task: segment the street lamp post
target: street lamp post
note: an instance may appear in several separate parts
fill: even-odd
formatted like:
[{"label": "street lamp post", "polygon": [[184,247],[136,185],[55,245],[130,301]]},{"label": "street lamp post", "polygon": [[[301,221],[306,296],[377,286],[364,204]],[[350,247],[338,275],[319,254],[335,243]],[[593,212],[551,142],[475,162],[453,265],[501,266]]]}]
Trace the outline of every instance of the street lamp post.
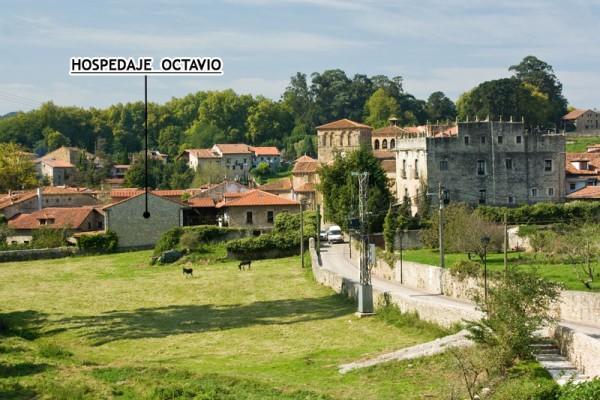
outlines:
[{"label": "street lamp post", "polygon": [[485,235],[481,237],[481,242],[483,246],[484,251],[484,255],[483,259],[484,263],[484,301],[487,307],[488,284],[487,281],[487,248],[490,242],[490,237],[486,235]]}]

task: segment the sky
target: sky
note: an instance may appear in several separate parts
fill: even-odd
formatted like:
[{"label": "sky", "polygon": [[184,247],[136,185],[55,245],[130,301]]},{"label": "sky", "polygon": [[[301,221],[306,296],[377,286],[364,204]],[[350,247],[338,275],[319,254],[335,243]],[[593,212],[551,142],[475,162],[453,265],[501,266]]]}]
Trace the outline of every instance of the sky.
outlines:
[{"label": "sky", "polygon": [[143,78],[135,76],[68,76],[69,57],[83,56],[164,57],[169,56],[222,57],[225,75],[196,77],[154,76],[149,78],[149,101],[162,102],[197,91],[231,88],[238,92],[279,99],[293,74],[340,68],[351,77],[355,74],[403,76],[405,90],[423,100],[439,89],[455,101],[460,94],[484,81],[510,76],[509,67],[528,55],[534,55],[552,65],[570,104],[582,108],[600,108],[600,0],[513,0],[491,1],[452,0],[366,0],[362,1],[330,0],[80,0],[76,1],[0,0],[0,115],[17,110],[30,110],[49,100],[64,106],[105,107],[113,103],[143,100]]}]

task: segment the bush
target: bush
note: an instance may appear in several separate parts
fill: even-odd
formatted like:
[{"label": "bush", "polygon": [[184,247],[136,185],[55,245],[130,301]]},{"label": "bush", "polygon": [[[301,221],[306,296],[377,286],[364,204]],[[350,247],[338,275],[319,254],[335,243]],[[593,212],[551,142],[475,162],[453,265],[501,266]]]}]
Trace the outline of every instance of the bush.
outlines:
[{"label": "bush", "polygon": [[66,245],[67,231],[63,229],[47,228],[42,228],[33,230],[32,237],[32,248],[52,248],[61,247]]},{"label": "bush", "polygon": [[241,239],[233,240],[227,243],[226,248],[229,256],[234,258],[243,259],[247,258],[252,259],[256,259],[281,256],[288,256],[292,255],[299,250],[300,245],[299,238],[288,235],[283,235],[274,233],[270,233],[255,237],[250,237]]},{"label": "bush", "polygon": [[178,244],[181,236],[183,233],[183,227],[175,227],[165,232],[161,237],[155,246],[154,251],[154,255],[158,255],[165,251],[175,248]]},{"label": "bush", "polygon": [[600,399],[600,378],[595,378],[590,381],[577,384],[569,383],[562,388],[559,400],[595,400]]},{"label": "bush", "polygon": [[78,245],[79,249],[85,252],[94,253],[110,253],[115,252],[118,248],[118,238],[115,232],[110,231],[101,234],[89,235],[83,235],[79,237],[78,241]]},{"label": "bush", "polygon": [[[300,240],[300,236],[301,222],[299,213],[282,212],[282,213],[277,214],[275,218],[273,232],[282,235],[291,235],[296,236],[298,241]],[[307,243],[309,237],[316,237],[318,232],[317,225],[317,215],[315,211],[306,211],[304,214],[304,239]]]},{"label": "bush", "polygon": [[482,269],[480,264],[476,262],[466,260],[462,260],[456,262],[450,266],[449,270],[452,276],[455,276],[461,281],[468,277],[477,277],[481,276]]},{"label": "bush", "polygon": [[600,222],[600,202],[576,201],[562,204],[556,203],[537,203],[533,205],[525,205],[520,207],[514,208],[487,206],[478,206],[477,213],[481,216],[490,221],[499,222],[503,221],[505,212],[509,224],[546,224],[560,221],[567,222],[579,221]]}]

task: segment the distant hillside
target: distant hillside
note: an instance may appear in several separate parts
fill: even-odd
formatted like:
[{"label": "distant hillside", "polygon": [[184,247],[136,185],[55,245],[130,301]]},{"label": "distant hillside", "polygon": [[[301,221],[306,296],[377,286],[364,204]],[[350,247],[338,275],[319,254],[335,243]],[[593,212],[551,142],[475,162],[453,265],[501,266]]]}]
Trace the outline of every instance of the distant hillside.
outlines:
[{"label": "distant hillside", "polygon": [[10,112],[8,113],[0,116],[0,119],[8,118],[14,116],[18,114],[18,112]]}]

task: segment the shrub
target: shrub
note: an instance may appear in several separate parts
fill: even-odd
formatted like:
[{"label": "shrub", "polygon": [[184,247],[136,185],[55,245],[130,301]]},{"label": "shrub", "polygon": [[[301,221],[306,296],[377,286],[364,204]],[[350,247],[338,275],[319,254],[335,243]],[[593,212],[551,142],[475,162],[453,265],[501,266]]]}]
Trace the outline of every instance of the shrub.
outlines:
[{"label": "shrub", "polygon": [[67,233],[65,229],[45,228],[41,228],[33,231],[32,236],[32,248],[51,248],[60,247],[66,245]]},{"label": "shrub", "polygon": [[514,208],[487,206],[479,206],[476,211],[481,216],[490,221],[499,222],[503,221],[505,212],[509,224],[546,224],[561,221],[566,222],[579,221],[600,222],[600,202],[575,201],[563,204],[553,203],[537,203],[533,205],[525,205],[520,207]]},{"label": "shrub", "polygon": [[115,252],[118,248],[118,238],[115,232],[111,231],[107,231],[109,232],[99,234],[91,235],[83,235],[79,237],[78,241],[78,245],[79,249],[85,252],[94,253],[110,253]]},{"label": "shrub", "polygon": [[300,243],[298,236],[283,235],[275,233],[270,233],[255,237],[250,237],[241,239],[233,240],[227,243],[226,248],[230,257],[241,258],[248,258],[255,259],[264,258],[268,255],[277,256],[288,256],[299,250]]},{"label": "shrub", "polygon": [[468,277],[478,277],[481,275],[482,269],[480,264],[476,262],[466,260],[462,260],[456,262],[450,266],[449,270],[452,276],[455,276],[461,281]]},{"label": "shrub", "polygon": [[590,381],[577,384],[567,383],[561,390],[559,400],[593,400],[600,399],[600,378],[595,378]]},{"label": "shrub", "polygon": [[168,250],[164,252],[158,257],[156,261],[161,265],[173,263],[180,259],[183,255],[183,253],[177,250],[171,249],[173,250]]},{"label": "shrub", "polygon": [[[275,218],[273,232],[282,235],[292,235],[296,237],[299,242],[300,236],[301,222],[299,213],[281,212]],[[317,225],[317,214],[313,211],[306,211],[304,214],[304,239],[307,243],[309,237],[316,237],[318,232]]]},{"label": "shrub", "polygon": [[183,228],[179,227],[174,228],[170,229],[163,234],[155,246],[154,255],[158,255],[165,251],[175,248],[178,244],[180,238],[183,233]]}]

